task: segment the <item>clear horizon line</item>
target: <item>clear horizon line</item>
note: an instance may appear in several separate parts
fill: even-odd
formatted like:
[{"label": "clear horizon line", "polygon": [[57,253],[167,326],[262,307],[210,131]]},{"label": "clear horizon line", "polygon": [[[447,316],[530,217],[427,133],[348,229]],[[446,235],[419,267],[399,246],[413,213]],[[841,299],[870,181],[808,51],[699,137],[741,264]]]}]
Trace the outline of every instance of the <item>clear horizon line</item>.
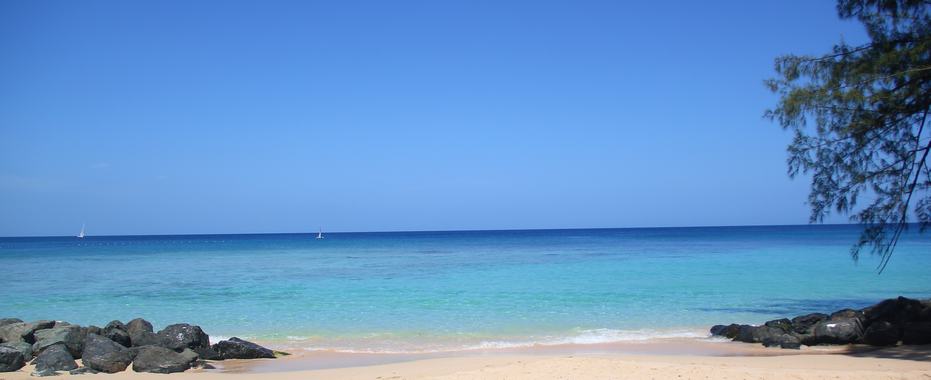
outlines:
[{"label": "clear horizon line", "polygon": [[[806,224],[758,224],[736,225],[708,225],[686,226],[650,226],[628,227],[580,227],[558,228],[519,228],[485,229],[437,230],[386,230],[364,231],[324,231],[325,234],[389,233],[432,233],[455,232],[481,232],[504,231],[549,231],[584,230],[665,229],[712,228],[757,227],[781,227],[804,226],[835,226],[856,225],[860,223],[808,223]],[[157,234],[112,234],[88,235],[85,237],[146,237],[169,236],[211,236],[234,235],[298,235],[303,234],[314,235],[318,232],[307,231],[309,232],[257,232],[235,233],[195,233]],[[22,235],[18,236],[0,236],[0,238],[59,238],[76,237],[76,235]]]}]

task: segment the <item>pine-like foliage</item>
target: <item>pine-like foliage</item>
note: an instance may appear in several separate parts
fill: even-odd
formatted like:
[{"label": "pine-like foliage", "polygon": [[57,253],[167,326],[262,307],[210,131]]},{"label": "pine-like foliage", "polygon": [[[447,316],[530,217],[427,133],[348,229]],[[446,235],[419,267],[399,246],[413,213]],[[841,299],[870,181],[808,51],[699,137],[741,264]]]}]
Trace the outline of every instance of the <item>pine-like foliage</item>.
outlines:
[{"label": "pine-like foliage", "polygon": [[775,63],[776,77],[766,81],[766,85],[780,96],[777,106],[765,114],[795,135],[788,149],[788,173],[792,178],[801,173],[810,174],[812,179],[808,203],[811,208],[811,222],[819,222],[833,210],[846,215],[865,226],[859,240],[850,250],[855,261],[864,247],[881,256],[878,271],[884,270],[902,233],[916,219],[922,231],[931,225],[931,171],[927,162],[931,144],[931,128],[925,125],[931,103],[931,1],[903,0],[839,0],[837,8],[840,18],[859,20],[867,29],[871,43],[857,46],[838,43],[830,54],[818,57],[789,55],[777,58]]}]

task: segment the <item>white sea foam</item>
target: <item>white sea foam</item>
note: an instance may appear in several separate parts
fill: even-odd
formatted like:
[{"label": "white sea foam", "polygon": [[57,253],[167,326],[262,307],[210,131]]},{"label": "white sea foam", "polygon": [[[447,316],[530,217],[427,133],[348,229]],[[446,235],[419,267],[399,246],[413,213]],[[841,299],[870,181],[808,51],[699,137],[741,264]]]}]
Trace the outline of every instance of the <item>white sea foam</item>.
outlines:
[{"label": "white sea foam", "polygon": [[323,351],[347,353],[386,354],[410,354],[522,348],[554,346],[563,345],[578,345],[649,342],[672,339],[707,339],[708,335],[705,331],[688,329],[676,330],[655,330],[651,329],[631,330],[603,329],[580,330],[576,333],[560,336],[549,336],[505,339],[495,340],[477,340],[470,342],[459,341],[451,342],[426,342],[366,341],[330,345],[324,344],[309,346],[302,346],[305,351]]}]

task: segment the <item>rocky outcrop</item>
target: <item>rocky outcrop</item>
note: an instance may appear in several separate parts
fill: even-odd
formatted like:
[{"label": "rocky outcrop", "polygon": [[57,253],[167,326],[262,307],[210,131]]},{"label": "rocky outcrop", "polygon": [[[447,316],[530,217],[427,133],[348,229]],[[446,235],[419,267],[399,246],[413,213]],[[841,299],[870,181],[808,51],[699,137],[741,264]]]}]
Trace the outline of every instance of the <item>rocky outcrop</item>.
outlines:
[{"label": "rocky outcrop", "polygon": [[24,322],[20,319],[16,318],[0,318],[0,327],[11,324],[16,323],[20,323]]},{"label": "rocky outcrop", "polygon": [[916,345],[931,344],[931,322],[927,321],[917,321],[913,322],[908,322],[903,325],[902,334],[902,340],[903,344]]},{"label": "rocky outcrop", "polygon": [[94,334],[88,334],[85,341],[82,360],[85,366],[100,372],[111,373],[121,372],[127,368],[132,360],[129,350],[123,346],[104,337]]},{"label": "rocky outcrop", "polygon": [[182,323],[170,325],[161,330],[157,334],[161,341],[162,346],[173,350],[180,351],[186,348],[194,349],[205,348],[209,348],[209,337],[200,327]]},{"label": "rocky outcrop", "polygon": [[157,334],[155,334],[152,324],[145,320],[137,317],[126,324],[126,330],[130,338],[131,346],[136,347],[151,345],[159,345],[160,340]]},{"label": "rocky outcrop", "polygon": [[39,376],[44,376],[55,375],[55,371],[68,371],[79,368],[71,354],[64,344],[56,344],[45,348],[36,358],[35,363],[35,374]]},{"label": "rocky outcrop", "polygon": [[878,321],[871,324],[865,331],[863,337],[863,343],[875,346],[894,346],[901,340],[901,329],[887,321]]},{"label": "rocky outcrop", "polygon": [[25,360],[21,352],[12,348],[4,346],[0,346],[0,372],[9,372],[16,371],[25,366]]},{"label": "rocky outcrop", "polygon": [[[113,373],[124,371],[131,365],[136,372],[166,373],[181,372],[191,368],[215,368],[204,360],[274,358],[276,352],[236,337],[211,346],[208,335],[198,326],[184,323],[170,325],[155,334],[152,324],[142,318],[136,318],[125,324],[117,320],[112,321],[102,328],[95,326],[84,327],[63,321],[41,320],[27,323],[13,317],[0,320],[0,372],[18,370],[35,356],[33,376],[53,376],[65,371],[73,375],[98,372]],[[76,359],[82,359],[83,366],[79,367]],[[224,355],[218,354],[214,347],[221,349]]]},{"label": "rocky outcrop", "polygon": [[931,344],[931,301],[922,301],[901,297],[894,299],[888,299],[862,310],[848,309],[839,310],[829,315],[818,313],[807,314],[790,319],[780,319],[769,321],[762,326],[742,325],[717,325],[711,328],[712,336],[720,336],[742,342],[761,343],[768,347],[797,348],[801,345],[850,344],[867,344],[877,346],[889,346],[899,344]]},{"label": "rocky outcrop", "polygon": [[19,341],[21,342],[12,342],[0,344],[0,346],[9,347],[21,352],[24,356],[24,360],[28,361],[32,360],[34,356],[33,353],[33,345],[25,342]]},{"label": "rocky outcrop", "polygon": [[815,344],[847,344],[860,343],[862,336],[862,324],[858,318],[840,319],[831,319],[817,323],[813,328],[813,340],[810,341]]},{"label": "rocky outcrop", "polygon": [[244,359],[275,358],[275,353],[271,350],[251,342],[240,339],[236,337],[233,337],[228,340],[221,341],[213,346],[220,359]]},{"label": "rocky outcrop", "polygon": [[174,324],[166,327],[157,333],[159,340],[159,345],[179,352],[187,348],[197,353],[204,359],[216,359],[217,355],[210,345],[209,336],[198,326],[187,324]]},{"label": "rocky outcrop", "polygon": [[14,322],[0,327],[0,342],[6,343],[9,342],[25,342],[30,344],[35,342],[34,334],[35,330],[34,326],[29,323],[23,322]]},{"label": "rocky outcrop", "polygon": [[167,348],[156,346],[147,346],[141,348],[133,361],[133,371],[138,372],[165,373],[169,373],[182,372],[192,367],[192,364],[197,358],[196,354],[189,350],[185,350],[188,354],[179,353]]},{"label": "rocky outcrop", "polygon": [[69,325],[36,331],[34,335],[37,342],[33,346],[33,352],[40,353],[47,347],[58,344],[63,344],[74,358],[81,358],[86,332],[80,326],[72,325]]}]

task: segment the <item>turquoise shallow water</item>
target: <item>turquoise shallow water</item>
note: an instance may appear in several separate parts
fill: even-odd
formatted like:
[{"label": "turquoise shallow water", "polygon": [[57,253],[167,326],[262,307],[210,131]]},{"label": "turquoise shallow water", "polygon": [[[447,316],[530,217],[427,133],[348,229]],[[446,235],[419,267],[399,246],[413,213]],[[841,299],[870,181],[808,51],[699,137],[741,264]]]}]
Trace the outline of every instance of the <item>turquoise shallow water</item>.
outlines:
[{"label": "turquoise shallow water", "polygon": [[859,233],[857,226],[775,226],[745,227],[505,231],[382,233],[332,233],[319,241],[306,234],[101,237],[75,238],[0,238],[0,315],[30,319],[60,319],[83,324],[103,325],[110,320],[144,316],[158,327],[181,321],[199,324],[213,336],[240,336],[313,349],[335,349],[351,351],[425,351],[547,343],[592,343],[674,336],[703,336],[711,324],[728,322],[757,323],[777,317],[849,307],[861,307],[892,296],[931,297],[931,235],[910,234],[904,237],[884,274],[876,275],[877,258],[867,256],[854,264],[847,252]]}]

